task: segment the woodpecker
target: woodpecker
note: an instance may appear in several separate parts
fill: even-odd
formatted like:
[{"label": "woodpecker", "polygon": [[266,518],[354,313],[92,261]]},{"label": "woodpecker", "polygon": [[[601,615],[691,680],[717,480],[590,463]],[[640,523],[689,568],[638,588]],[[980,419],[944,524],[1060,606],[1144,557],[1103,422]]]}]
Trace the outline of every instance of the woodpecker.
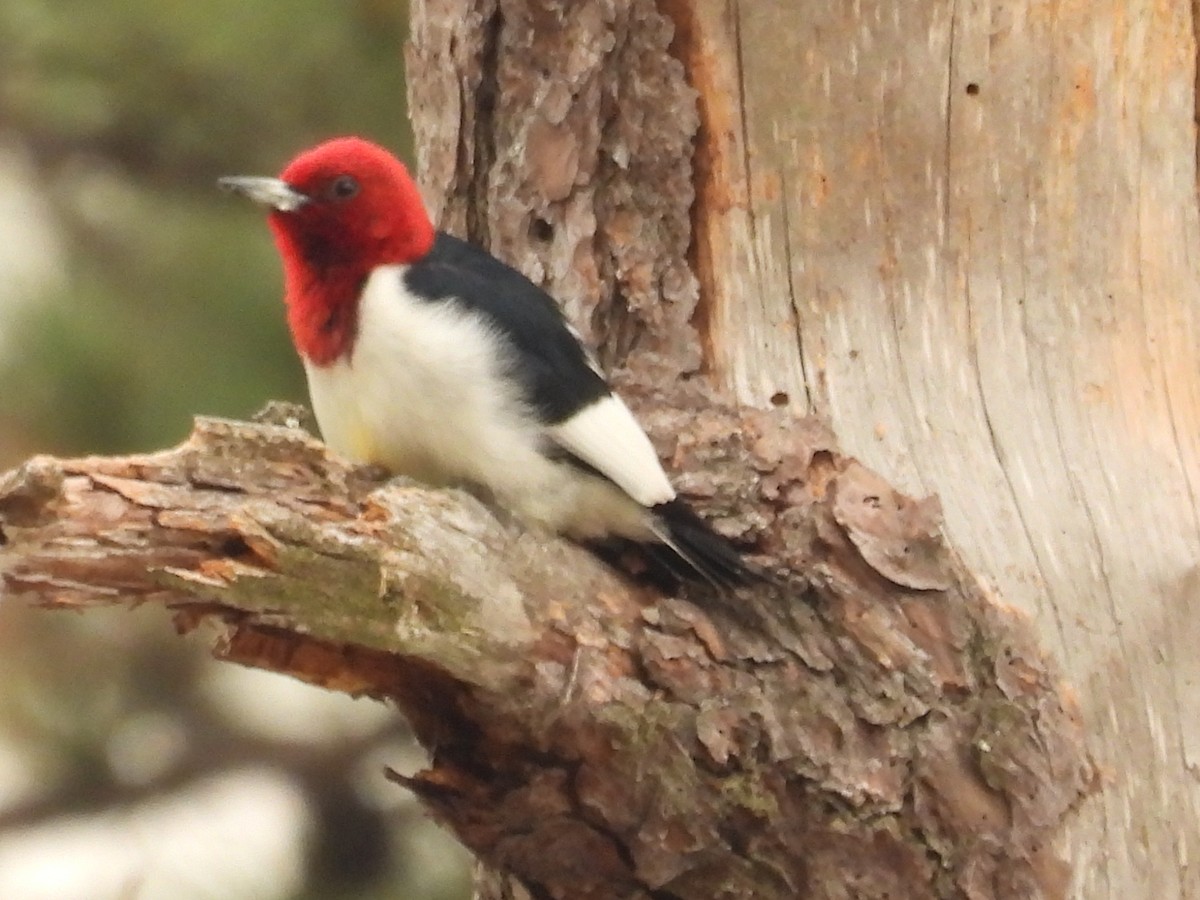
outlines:
[{"label": "woodpecker", "polygon": [[357,136],[332,139],[297,155],[278,176],[221,178],[221,186],[269,208],[268,220],[283,266],[287,321],[306,373],[315,416],[326,443],[341,455],[434,485],[467,484],[483,490],[517,517],[581,541],[622,538],[643,544],[675,574],[725,587],[751,580],[752,570],[737,551],[677,496],[649,440],[550,295],[487,251],[435,228],[406,166],[384,149]]}]

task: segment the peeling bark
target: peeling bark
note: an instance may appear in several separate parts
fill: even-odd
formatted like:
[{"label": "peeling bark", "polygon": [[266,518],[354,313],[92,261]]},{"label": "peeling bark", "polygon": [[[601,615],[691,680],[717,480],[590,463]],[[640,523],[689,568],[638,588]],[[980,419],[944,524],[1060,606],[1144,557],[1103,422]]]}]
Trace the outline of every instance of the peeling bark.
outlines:
[{"label": "peeling bark", "polygon": [[698,286],[688,261],[693,188],[689,161],[698,123],[694,94],[680,62],[669,53],[674,28],[651,0],[591,0],[579,3],[536,0],[433,0],[412,4],[412,41],[408,49],[410,104],[418,134],[418,171],[432,212],[443,228],[476,240],[561,298],[567,314],[607,364],[629,366],[651,380],[667,380],[697,371],[701,363],[695,325]]},{"label": "peeling bark", "polygon": [[[1061,896],[1065,870],[1053,853],[1060,825],[1095,781],[1071,701],[1019,618],[995,603],[943,545],[936,504],[902,498],[856,462],[841,456],[817,422],[716,407],[682,389],[634,395],[666,459],[695,475],[686,488],[704,511],[786,577],[751,593],[663,597],[617,574],[581,547],[507,523],[465,492],[431,490],[404,480],[385,483],[338,460],[303,431],[202,419],[187,444],[150,456],[69,460],[37,458],[0,480],[0,573],[6,593],[69,609],[114,602],[167,604],[184,631],[206,621],[222,624],[217,656],[398,704],[431,754],[430,768],[402,782],[483,861],[539,897],[599,898]],[[504,878],[492,897],[520,889]]]}]

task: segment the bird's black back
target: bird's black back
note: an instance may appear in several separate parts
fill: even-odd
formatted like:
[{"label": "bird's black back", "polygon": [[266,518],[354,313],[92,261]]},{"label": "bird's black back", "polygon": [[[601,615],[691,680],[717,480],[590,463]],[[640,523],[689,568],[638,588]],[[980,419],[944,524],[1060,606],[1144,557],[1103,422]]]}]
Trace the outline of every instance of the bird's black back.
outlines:
[{"label": "bird's black back", "polygon": [[559,424],[587,405],[611,393],[604,379],[590,367],[586,351],[574,336],[554,299],[519,272],[480,248],[444,232],[438,232],[432,251],[422,260],[410,266],[405,274],[406,284],[412,293],[433,299],[455,298],[460,304],[482,315],[520,358],[514,361],[512,373],[522,381],[527,400],[547,425]]},{"label": "bird's black back", "polygon": [[[522,274],[477,246],[440,231],[430,253],[405,271],[406,286],[412,294],[432,300],[453,299],[492,324],[514,354],[512,374],[521,381],[528,401],[546,425],[556,425],[611,392],[602,376],[591,367],[587,353],[573,333],[554,299]],[[762,578],[730,542],[718,534],[682,500],[677,498],[652,509],[668,533],[669,543],[646,547],[676,575],[726,588]],[[567,460],[596,476],[606,476],[560,447]]]}]

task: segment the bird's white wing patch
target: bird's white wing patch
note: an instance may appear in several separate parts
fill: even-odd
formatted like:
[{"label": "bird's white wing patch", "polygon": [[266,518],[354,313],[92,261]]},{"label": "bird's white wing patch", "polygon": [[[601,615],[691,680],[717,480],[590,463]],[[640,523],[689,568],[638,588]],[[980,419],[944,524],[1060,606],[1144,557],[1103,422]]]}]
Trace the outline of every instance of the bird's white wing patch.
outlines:
[{"label": "bird's white wing patch", "polygon": [[613,393],[584,407],[565,421],[547,429],[551,439],[615,483],[637,502],[648,507],[673,500],[675,493],[648,438],[622,400]]}]

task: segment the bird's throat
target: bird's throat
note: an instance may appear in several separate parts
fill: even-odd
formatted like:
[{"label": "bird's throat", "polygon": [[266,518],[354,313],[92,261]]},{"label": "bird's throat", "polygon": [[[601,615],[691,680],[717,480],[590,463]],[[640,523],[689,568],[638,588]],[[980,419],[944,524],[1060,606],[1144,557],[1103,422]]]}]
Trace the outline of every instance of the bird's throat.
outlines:
[{"label": "bird's throat", "polygon": [[324,367],[350,355],[357,335],[359,297],[367,275],[348,269],[329,269],[315,277],[312,271],[287,275],[286,303],[288,324],[296,347],[300,354],[316,366]]}]

